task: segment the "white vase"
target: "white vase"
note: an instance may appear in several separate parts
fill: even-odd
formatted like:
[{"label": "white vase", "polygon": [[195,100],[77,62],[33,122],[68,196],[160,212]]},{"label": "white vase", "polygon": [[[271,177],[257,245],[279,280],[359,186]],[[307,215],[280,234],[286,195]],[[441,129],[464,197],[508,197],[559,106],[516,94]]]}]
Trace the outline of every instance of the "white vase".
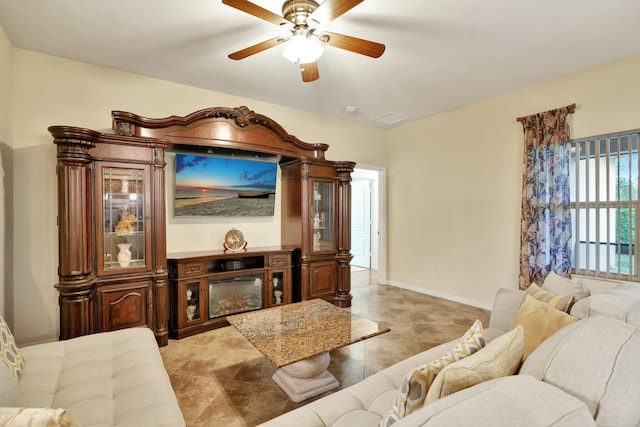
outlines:
[{"label": "white vase", "polygon": [[122,243],[117,245],[120,249],[118,254],[117,257],[118,262],[121,267],[128,267],[130,263],[131,259],[131,253],[129,249],[131,245],[130,243]]}]

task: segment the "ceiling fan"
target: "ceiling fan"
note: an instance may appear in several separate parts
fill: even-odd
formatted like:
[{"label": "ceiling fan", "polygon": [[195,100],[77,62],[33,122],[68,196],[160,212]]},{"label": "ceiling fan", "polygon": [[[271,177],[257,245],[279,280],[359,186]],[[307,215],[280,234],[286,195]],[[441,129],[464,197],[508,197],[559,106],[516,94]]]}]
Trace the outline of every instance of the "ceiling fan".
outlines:
[{"label": "ceiling fan", "polygon": [[319,79],[319,74],[316,60],[321,56],[326,45],[375,58],[381,57],[386,45],[354,37],[326,31],[319,31],[319,25],[325,26],[363,1],[364,0],[326,0],[320,4],[313,0],[285,0],[282,6],[282,17],[272,12],[246,0],[222,0],[222,3],[249,14],[274,24],[285,27],[290,30],[291,35],[287,37],[276,37],[256,44],[228,55],[229,59],[240,60],[281,44],[286,43],[283,55],[292,62],[299,64],[303,82],[309,82]]}]

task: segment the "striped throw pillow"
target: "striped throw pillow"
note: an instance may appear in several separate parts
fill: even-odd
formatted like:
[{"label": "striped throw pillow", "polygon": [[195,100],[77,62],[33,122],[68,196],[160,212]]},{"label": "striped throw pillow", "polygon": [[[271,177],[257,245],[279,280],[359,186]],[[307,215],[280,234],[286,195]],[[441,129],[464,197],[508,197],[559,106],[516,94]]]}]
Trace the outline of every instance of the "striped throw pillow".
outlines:
[{"label": "striped throw pillow", "polygon": [[575,301],[575,297],[573,295],[567,296],[559,295],[545,290],[541,288],[536,284],[532,283],[526,291],[527,294],[542,302],[546,303],[557,309],[568,313]]}]

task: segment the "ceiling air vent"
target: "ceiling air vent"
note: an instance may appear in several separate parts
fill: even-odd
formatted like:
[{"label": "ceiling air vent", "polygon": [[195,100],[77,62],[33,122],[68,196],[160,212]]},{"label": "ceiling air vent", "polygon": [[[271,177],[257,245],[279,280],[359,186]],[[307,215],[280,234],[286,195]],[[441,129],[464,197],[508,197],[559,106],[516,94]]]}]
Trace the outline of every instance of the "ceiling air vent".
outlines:
[{"label": "ceiling air vent", "polygon": [[404,121],[408,119],[408,117],[398,113],[388,112],[380,116],[370,119],[374,122],[380,125],[388,127]]}]

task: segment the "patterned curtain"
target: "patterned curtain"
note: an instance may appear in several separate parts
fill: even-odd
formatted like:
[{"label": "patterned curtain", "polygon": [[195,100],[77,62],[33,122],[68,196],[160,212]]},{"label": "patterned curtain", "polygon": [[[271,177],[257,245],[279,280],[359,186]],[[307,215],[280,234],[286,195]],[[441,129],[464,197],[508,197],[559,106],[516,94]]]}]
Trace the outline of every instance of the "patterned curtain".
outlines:
[{"label": "patterned curtain", "polygon": [[520,272],[519,285],[521,289],[527,289],[532,282],[541,285],[544,279],[552,270],[561,276],[569,277],[571,268],[571,224],[569,175],[571,151],[569,127],[566,120],[569,113],[573,112],[574,105],[520,118],[524,129],[525,170],[523,180],[521,232]]}]

